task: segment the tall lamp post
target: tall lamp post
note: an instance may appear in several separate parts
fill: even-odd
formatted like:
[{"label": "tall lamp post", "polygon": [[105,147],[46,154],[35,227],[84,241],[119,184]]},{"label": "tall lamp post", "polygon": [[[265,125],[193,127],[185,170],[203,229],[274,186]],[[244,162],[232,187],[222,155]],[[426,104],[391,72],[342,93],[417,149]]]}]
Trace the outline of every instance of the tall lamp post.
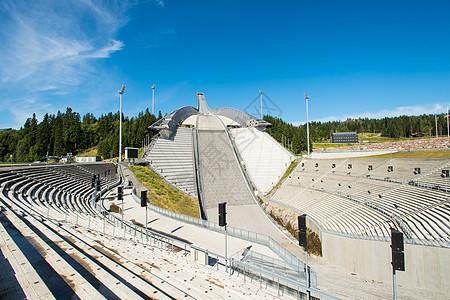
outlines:
[{"label": "tall lamp post", "polygon": [[120,125],[119,132],[120,130],[119,143],[119,162],[123,161],[122,160],[122,96],[125,90],[126,85],[122,85],[121,90],[117,92],[120,94]]},{"label": "tall lamp post", "polygon": [[436,134],[436,138],[438,138],[438,124],[437,119],[436,108],[435,110],[435,120]]},{"label": "tall lamp post", "polygon": [[447,129],[448,137],[450,137],[450,133],[449,122],[449,112],[448,107],[447,105],[447,110],[446,114],[447,118]]},{"label": "tall lamp post", "polygon": [[309,132],[309,123],[308,106],[308,100],[309,98],[306,92],[304,95],[305,96],[306,104],[307,120],[307,146],[308,158],[310,155],[310,149]]},{"label": "tall lamp post", "polygon": [[261,121],[263,119],[263,115],[262,111],[263,101],[262,96],[263,98],[263,92],[260,90],[259,89],[260,95],[260,117]]},{"label": "tall lamp post", "polygon": [[157,85],[153,84],[152,89],[152,113],[154,116],[154,109],[155,93],[155,88],[156,86]]}]

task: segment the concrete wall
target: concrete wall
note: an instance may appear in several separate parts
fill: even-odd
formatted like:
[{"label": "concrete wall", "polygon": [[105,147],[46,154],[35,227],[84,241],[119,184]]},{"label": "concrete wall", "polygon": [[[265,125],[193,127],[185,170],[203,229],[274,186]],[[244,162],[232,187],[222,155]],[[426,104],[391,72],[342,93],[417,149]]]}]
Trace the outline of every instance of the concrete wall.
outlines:
[{"label": "concrete wall", "polygon": [[91,157],[78,157],[77,155],[76,160],[77,163],[96,162],[101,161],[100,157],[93,156]]},{"label": "concrete wall", "polygon": [[[307,227],[318,234],[322,245],[322,256],[326,261],[347,271],[377,282],[392,283],[392,278],[391,253],[390,242],[375,241],[351,238],[323,231],[312,221],[308,217],[307,222]],[[446,295],[450,295],[450,286],[447,271],[450,267],[450,248],[445,248],[417,245],[405,244],[405,272],[397,271],[397,283],[404,287],[412,287],[442,293]],[[296,224],[296,217],[301,213],[284,205],[269,201],[265,201],[266,210],[287,221]]]},{"label": "concrete wall", "polygon": [[[391,251],[390,242],[373,241],[349,238],[325,232],[321,232],[322,246],[322,253],[324,258],[332,264],[340,267],[349,272],[355,273],[360,276],[366,277],[366,279],[383,282],[392,282]],[[405,244],[405,272],[397,271],[397,283],[404,287],[411,287],[434,291],[450,295],[450,286],[447,274],[450,263],[450,249],[444,248],[426,246]]]}]

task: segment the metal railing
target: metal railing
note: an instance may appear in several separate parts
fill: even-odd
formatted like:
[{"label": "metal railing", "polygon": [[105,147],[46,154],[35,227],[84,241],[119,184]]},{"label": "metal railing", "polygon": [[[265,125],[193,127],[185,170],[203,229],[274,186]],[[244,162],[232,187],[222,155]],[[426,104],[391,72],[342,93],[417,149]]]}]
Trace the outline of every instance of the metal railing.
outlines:
[{"label": "metal railing", "polygon": [[[227,226],[227,234],[234,237],[240,238],[263,245],[267,246],[295,270],[299,272],[304,272],[304,262],[291,253],[272,238],[266,235],[249,231],[244,229],[236,228],[231,226]],[[148,203],[147,209],[151,210],[167,217],[204,228],[224,234],[225,232],[224,227],[220,227],[218,223],[213,222],[192,217],[177,213],[149,204]],[[132,193],[133,199],[138,203],[140,203],[140,199],[136,195]],[[311,270],[311,274],[315,274],[315,272]]]}]

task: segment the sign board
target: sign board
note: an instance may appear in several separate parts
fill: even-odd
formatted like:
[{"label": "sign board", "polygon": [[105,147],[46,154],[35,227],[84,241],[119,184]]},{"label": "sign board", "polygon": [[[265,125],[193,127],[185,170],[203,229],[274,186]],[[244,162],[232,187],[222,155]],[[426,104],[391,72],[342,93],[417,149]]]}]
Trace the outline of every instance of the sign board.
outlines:
[{"label": "sign board", "polygon": [[138,148],[126,147],[125,150],[125,159],[137,159],[138,157]]}]

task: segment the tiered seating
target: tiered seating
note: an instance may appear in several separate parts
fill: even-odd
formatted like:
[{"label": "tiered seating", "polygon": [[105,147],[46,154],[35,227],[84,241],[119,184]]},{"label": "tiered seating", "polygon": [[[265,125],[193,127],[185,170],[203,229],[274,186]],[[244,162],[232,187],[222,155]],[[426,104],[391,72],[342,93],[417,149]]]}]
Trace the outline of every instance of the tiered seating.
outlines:
[{"label": "tiered seating", "polygon": [[[416,166],[429,173],[424,178],[435,178],[439,174],[443,164],[447,164],[447,160],[413,160],[391,159],[356,159],[313,160],[308,159],[301,162],[274,196],[275,200],[285,203],[311,215],[315,219],[326,229],[347,233],[380,236],[388,236],[389,227],[394,226],[401,230],[410,238],[442,241],[448,243],[450,239],[450,224],[449,219],[450,211],[445,209],[450,201],[450,194],[441,190],[414,186],[407,183]],[[385,177],[384,168],[387,173],[393,173],[388,181]],[[391,172],[387,172],[387,166],[393,166]]]},{"label": "tiered seating", "polygon": [[245,163],[246,169],[252,181],[260,192],[267,194],[278,182],[295,157],[290,153],[271,137],[266,133],[253,128],[238,128],[230,130],[240,154]]},{"label": "tiered seating", "polygon": [[193,197],[197,197],[197,194],[194,175],[193,144],[192,129],[188,128],[179,127],[171,138],[156,137],[146,157],[149,162],[151,167],[160,174],[163,178],[183,192]]},{"label": "tiered seating", "polygon": [[[92,202],[86,202],[78,195],[85,190],[71,187],[71,192],[65,191],[63,187],[72,183],[78,175],[67,176],[71,168],[67,168],[63,176],[53,170],[36,170],[40,177],[33,178],[29,172],[22,173],[23,170],[15,170],[17,177],[9,176],[9,171],[1,175],[10,178],[3,181],[0,187],[0,246],[17,279],[14,292],[9,293],[8,297],[25,298],[104,298],[111,299],[122,298],[131,299],[144,298],[148,299],[217,298],[225,297],[240,298],[243,294],[250,299],[274,298],[278,295],[276,289],[261,289],[260,283],[246,281],[245,277],[231,276],[224,272],[224,266],[206,267],[185,258],[185,252],[162,243],[158,238],[144,244],[145,236],[141,236],[141,243],[137,243],[136,231],[129,228],[125,230],[115,226],[115,219],[106,219],[96,211],[93,217],[81,212],[94,208]],[[13,228],[17,231],[13,238],[4,227]],[[81,185],[87,185],[90,191],[90,180],[85,180]],[[53,182],[46,181],[46,175],[53,178]],[[60,182],[58,177],[66,177],[66,182]],[[28,240],[32,240],[33,244],[23,245]],[[291,298],[286,293],[284,298]]]},{"label": "tiered seating", "polygon": [[434,189],[445,191],[447,192],[450,191],[450,178],[446,177],[446,175],[441,171],[446,170],[450,170],[450,163],[447,159],[438,166],[431,170],[433,171],[427,170],[421,171],[421,173],[416,175],[410,179],[409,184]]}]

